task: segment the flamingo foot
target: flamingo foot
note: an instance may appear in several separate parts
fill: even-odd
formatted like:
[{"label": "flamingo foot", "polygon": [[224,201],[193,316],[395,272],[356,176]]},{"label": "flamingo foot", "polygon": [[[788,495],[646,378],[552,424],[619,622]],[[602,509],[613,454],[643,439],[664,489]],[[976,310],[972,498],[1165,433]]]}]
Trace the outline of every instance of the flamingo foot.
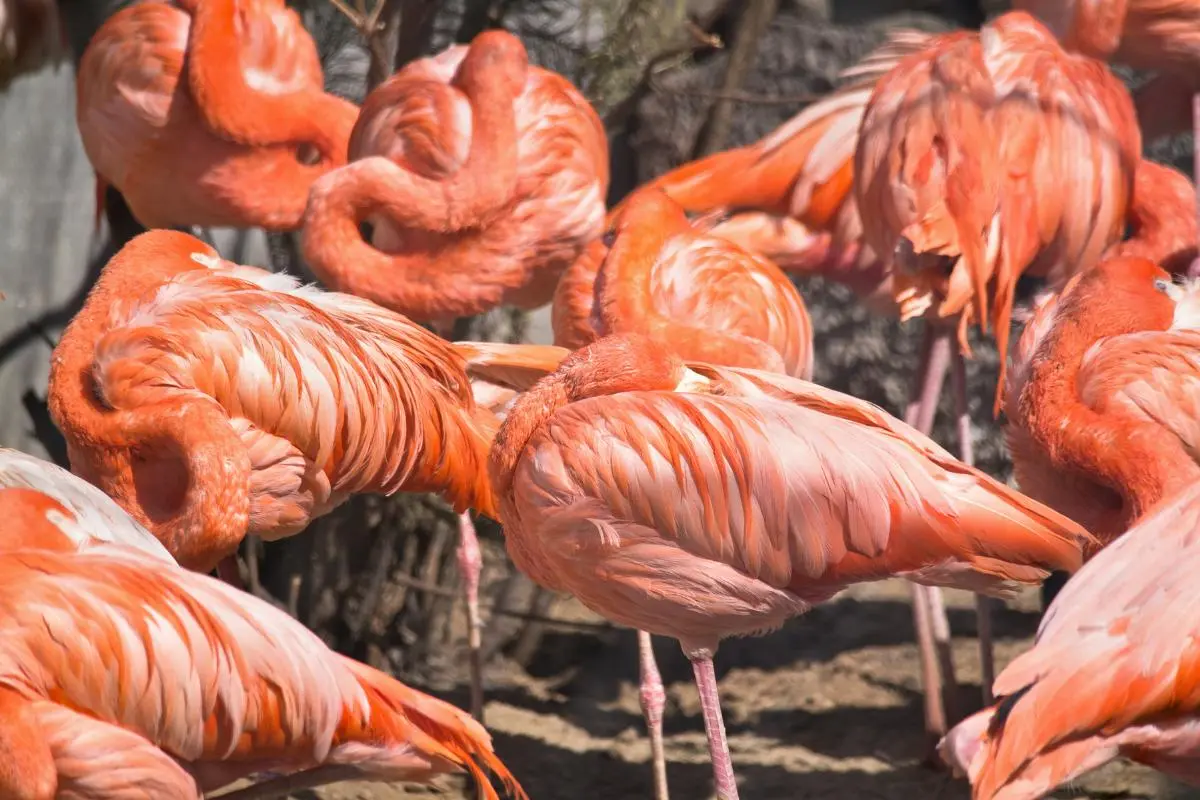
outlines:
[{"label": "flamingo foot", "polygon": [[718,800],[740,800],[732,765],[720,704],[711,650],[703,649],[691,651],[684,648],[692,665],[700,699],[714,774],[715,787]]},{"label": "flamingo foot", "polygon": [[665,691],[653,652],[650,634],[644,631],[637,631],[638,640],[640,671],[640,702],[646,722],[651,748],[655,800],[668,800],[669,794],[668,789],[663,734],[663,716],[665,704]]},{"label": "flamingo foot", "polygon": [[459,516],[460,543],[457,552],[458,563],[464,584],[467,612],[470,680],[470,711],[473,717],[482,723],[483,716],[482,661],[481,641],[482,623],[479,611],[478,593],[482,568],[482,559],[477,537],[469,512],[464,512]]}]

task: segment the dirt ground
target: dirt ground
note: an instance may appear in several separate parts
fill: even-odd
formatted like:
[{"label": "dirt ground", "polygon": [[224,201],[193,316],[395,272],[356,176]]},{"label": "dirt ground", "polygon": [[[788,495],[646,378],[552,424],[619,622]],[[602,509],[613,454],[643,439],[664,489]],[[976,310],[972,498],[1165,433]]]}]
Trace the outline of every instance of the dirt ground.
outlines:
[{"label": "dirt ground", "polygon": [[[741,796],[747,800],[795,798],[853,800],[964,800],[970,796],[965,783],[922,767],[922,713],[907,583],[890,582],[857,587],[767,637],[725,641],[717,657],[721,694]],[[553,633],[544,640],[534,675],[499,663],[489,670],[486,719],[499,753],[534,800],[651,797],[649,754],[637,698],[636,640],[632,632],[611,629],[585,633]],[[655,645],[667,689],[666,742],[671,796],[684,800],[711,798],[711,777],[699,706],[688,663],[673,642],[658,640]],[[1094,799],[1199,797],[1140,767],[1120,763],[1088,776],[1080,785],[1053,796]],[[952,591],[948,595],[959,679],[977,704],[979,668],[972,597]],[[447,798],[473,797],[458,782],[435,788],[346,783],[296,797],[330,800],[387,800],[434,795]],[[1032,593],[995,613],[999,663],[1003,665],[1027,645],[1037,625],[1037,597]],[[554,611],[555,618],[597,621],[571,599],[561,599]],[[454,691],[447,698],[463,706],[466,693]]]}]

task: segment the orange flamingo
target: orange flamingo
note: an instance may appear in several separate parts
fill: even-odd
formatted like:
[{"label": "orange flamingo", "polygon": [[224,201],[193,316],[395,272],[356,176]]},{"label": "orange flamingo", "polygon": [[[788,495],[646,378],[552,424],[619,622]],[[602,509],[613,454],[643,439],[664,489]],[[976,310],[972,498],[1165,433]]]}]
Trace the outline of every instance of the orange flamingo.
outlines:
[{"label": "orange flamingo", "polygon": [[[972,461],[964,363],[967,327],[973,319],[984,330],[992,323],[999,351],[1006,353],[1016,282],[1023,274],[1040,278],[1057,290],[1074,271],[1089,268],[1123,232],[1141,143],[1131,101],[1123,85],[1098,61],[1065,53],[1047,29],[1026,13],[1014,12],[995,18],[979,32],[956,31],[936,37],[921,53],[909,56],[876,83],[863,117],[855,158],[854,194],[864,222],[864,238],[875,252],[889,255],[893,268],[893,292],[903,307],[902,320],[922,313],[928,321],[910,416],[921,430],[931,428],[947,367],[953,368],[953,394],[962,460]],[[917,617],[926,678],[927,726],[933,734],[946,730],[930,634]],[[990,701],[992,663],[987,606],[981,598],[979,611],[985,702]],[[938,594],[918,592],[914,599],[917,614],[944,619]],[[958,347],[953,347],[950,324],[958,321]],[[1004,375],[995,390],[998,411]]]},{"label": "orange flamingo", "polygon": [[83,521],[48,495],[25,489],[0,489],[0,514],[9,522],[0,538],[0,626],[5,631],[0,673],[0,751],[6,756],[0,791],[4,797],[115,800],[147,796],[190,798],[253,774],[271,771],[285,776],[227,795],[238,800],[266,797],[342,779],[427,781],[441,774],[466,771],[474,777],[485,797],[497,798],[482,768],[494,771],[514,798],[526,795],[494,754],[487,731],[458,709],[413,690],[386,675],[330,651],[313,633],[275,607],[220,582],[121,544],[100,544],[79,550],[59,523]]},{"label": "orange flamingo", "polygon": [[724,734],[711,659],[722,637],[770,630],[851,583],[897,575],[925,583],[999,592],[1041,580],[1049,568],[1075,569],[1090,536],[1076,524],[954,459],[928,438],[872,405],[804,381],[772,373],[681,362],[665,345],[643,336],[609,336],[566,358],[558,370],[518,398],[496,438],[489,466],[511,557],[521,570],[546,588],[572,593],[591,609],[625,626],[678,639],[695,667],[719,797],[732,800],[738,796]]},{"label": "orange flamingo", "polygon": [[[621,204],[609,235],[593,243],[563,276],[556,291],[552,319],[557,343],[576,350],[607,334],[645,333],[664,339],[681,357],[723,365],[758,368],[809,378],[812,372],[812,328],[803,300],[791,281],[769,260],[747,252],[725,239],[703,234],[703,229],[718,220],[716,215],[690,224],[682,208],[662,191],[653,187],[637,191]],[[665,693],[648,634],[639,630],[640,697],[650,737],[656,799],[668,797],[662,730]]]},{"label": "orange flamingo", "polygon": [[437,491],[460,512],[461,560],[473,630],[478,621],[479,550],[466,508],[495,516],[485,464],[497,418],[474,404],[467,365],[452,345],[402,317],[359,298],[299,286],[293,277],[223,262],[214,249],[185,234],[159,230],[135,238],[111,260],[54,352],[49,391],[50,412],[66,438],[73,471],[100,487],[157,536],[184,567],[206,571],[223,561],[224,574],[237,573],[232,557],[247,532],[271,540],[293,535],[355,492]]},{"label": "orange flamingo", "polygon": [[612,236],[593,243],[563,277],[556,292],[552,318],[557,344],[576,350],[603,335],[636,332],[662,336],[683,357],[722,365],[758,368],[809,378],[812,370],[812,328],[802,297],[788,278],[771,262],[691,226],[682,208],[659,189],[641,189],[625,201],[616,216]]},{"label": "orange flamingo", "polygon": [[[60,467],[16,450],[0,447],[0,491],[26,492],[35,505],[46,506],[33,495],[47,496],[53,500],[53,506],[42,509],[49,512],[60,505],[69,511],[69,518],[59,515],[53,518],[59,530],[78,546],[101,542],[118,543],[141,550],[151,556],[174,563],[173,557],[153,535],[99,489]],[[6,518],[13,531],[27,529]]]},{"label": "orange flamingo", "polygon": [[1009,423],[1006,434],[1018,483],[1026,493],[1062,511],[1107,541],[1121,534],[1159,502],[1200,478],[1200,467],[1193,453],[1196,404],[1191,393],[1200,385],[1200,292],[1175,285],[1170,274],[1146,258],[1116,257],[1073,279],[1061,294],[1047,298],[1024,331],[1014,353],[1006,400]]},{"label": "orange flamingo", "polygon": [[932,39],[930,34],[903,29],[892,33],[887,42],[842,74],[843,83],[837,90],[809,106],[759,142],[712,155],[681,166],[649,182],[692,213],[729,212],[729,218],[714,225],[710,232],[769,258],[786,271],[802,274],[818,274],[851,287],[872,308],[884,313],[898,313],[890,290],[890,277],[883,262],[862,241],[862,224],[853,194],[854,172],[853,158],[860,123],[875,82],[908,55],[921,51]]},{"label": "orange flamingo", "polygon": [[1200,711],[1200,672],[1196,668],[1195,640],[1200,631],[1195,594],[1197,540],[1200,535],[1200,487],[1193,480],[1172,500],[1159,507],[1078,571],[1053,603],[1038,632],[1034,646],[1011,663],[999,677],[994,690],[1004,700],[957,725],[941,744],[945,757],[970,777],[975,800],[1034,800],[1120,756],[1145,764],[1193,784],[1200,783],[1197,761],[1200,750],[1196,721]]},{"label": "orange flamingo", "polygon": [[77,120],[84,147],[101,184],[109,183],[122,193],[137,220],[147,227],[225,226],[291,230],[299,227],[312,181],[346,161],[347,141],[358,110],[353,104],[325,93],[316,47],[295,13],[278,0],[189,0],[178,7],[160,2],[138,3],[118,11],[101,26],[86,49],[77,74]]},{"label": "orange flamingo", "polygon": [[[1134,98],[1143,135],[1149,141],[1164,135],[1187,131],[1200,134],[1200,85],[1195,76],[1200,63],[1200,3],[1195,0],[1027,0],[1014,0],[1013,6],[1039,16],[1068,48],[1098,59],[1110,60],[1159,73],[1135,93]],[[1200,181],[1200,158],[1196,158],[1197,180]],[[1200,149],[1200,135],[1195,138]]]},{"label": "orange flamingo", "polygon": [[[559,75],[529,64],[519,39],[501,30],[481,33],[469,47],[454,46],[435,57],[414,61],[373,91],[367,99],[350,140],[351,163],[313,183],[302,236],[303,254],[316,275],[331,287],[369,299],[421,322],[445,323],[505,304],[530,309],[548,303],[560,274],[602,229],[608,176],[606,137],[598,117],[576,88]],[[357,225],[365,220],[374,223],[373,243],[364,242]]]}]

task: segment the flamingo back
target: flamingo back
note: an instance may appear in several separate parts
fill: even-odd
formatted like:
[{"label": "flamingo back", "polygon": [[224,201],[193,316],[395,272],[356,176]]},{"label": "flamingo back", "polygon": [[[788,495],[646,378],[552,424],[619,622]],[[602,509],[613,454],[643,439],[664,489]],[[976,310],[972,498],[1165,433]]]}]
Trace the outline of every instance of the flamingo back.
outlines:
[{"label": "flamingo back", "polygon": [[256,483],[251,513],[256,533],[269,537],[291,534],[353,492],[446,490],[456,507],[489,502],[476,496],[488,442],[473,420],[474,407],[463,362],[446,342],[400,316],[358,298],[301,286],[293,277],[245,267],[223,268],[214,260],[214,269],[189,271],[164,282],[157,290],[112,311],[105,333],[94,344],[93,369],[98,393],[109,408],[133,410],[199,402],[217,402],[250,455]]},{"label": "flamingo back", "polygon": [[692,369],[714,378],[714,395],[673,392],[630,392],[581,400],[560,409],[532,435],[516,466],[512,494],[502,499],[510,552],[516,564],[540,584],[573,593],[594,610],[622,624],[681,639],[685,647],[715,647],[717,638],[768,629],[851,583],[899,574],[920,582],[1002,593],[1020,582],[1037,582],[1052,568],[1076,569],[1087,534],[1073,523],[957,461],[920,434],[873,406],[799,380],[764,372],[691,364]]},{"label": "flamingo back", "polygon": [[1192,778],[1195,764],[1187,761],[1200,751],[1200,741],[1194,721],[1200,702],[1200,654],[1194,637],[1200,623],[1192,598],[1200,532],[1200,488],[1194,482],[1095,557],[1069,581],[1043,618],[1033,647],[1013,661],[997,678],[994,692],[1003,699],[970,768],[976,797],[1016,797],[1037,797],[1120,754]]},{"label": "flamingo back", "polygon": [[33,701],[47,701],[102,724],[122,727],[186,764],[197,764],[219,783],[264,770],[290,771],[320,764],[348,764],[377,780],[423,779],[462,768],[481,775],[476,760],[497,770],[512,787],[516,784],[491,753],[490,738],[477,723],[453,707],[417,693],[383,674],[331,652],[316,636],[277,608],[206,576],[156,562],[119,545],[103,545],[79,554],[28,550],[7,553],[1,565],[0,622],[7,634],[0,652],[0,684]]}]

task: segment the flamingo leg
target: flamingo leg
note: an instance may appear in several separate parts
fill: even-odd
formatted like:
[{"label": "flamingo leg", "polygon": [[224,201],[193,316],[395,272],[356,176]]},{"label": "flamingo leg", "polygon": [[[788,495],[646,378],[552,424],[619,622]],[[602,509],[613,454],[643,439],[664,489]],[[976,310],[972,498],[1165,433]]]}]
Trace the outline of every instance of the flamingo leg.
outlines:
[{"label": "flamingo leg", "polygon": [[711,761],[713,766],[715,787],[718,800],[740,800],[729,751],[719,698],[711,651],[705,649],[689,651],[685,648],[692,665],[704,719]]},{"label": "flamingo leg", "polygon": [[207,795],[208,800],[267,800],[271,798],[283,798],[293,793],[363,776],[360,770],[347,765],[323,765],[306,770],[270,779],[239,789],[215,795],[211,794]]},{"label": "flamingo leg", "polygon": [[[932,748],[948,730],[945,696],[956,690],[947,617],[941,591],[936,588],[913,584],[911,588],[915,629],[917,634],[923,689],[925,696],[925,719],[926,733]],[[936,326],[927,321],[923,338],[921,357],[914,386],[913,399],[906,410],[905,421],[927,435],[931,432],[942,387],[951,361],[953,329],[947,326]]]},{"label": "flamingo leg", "polygon": [[463,512],[459,518],[460,543],[457,552],[458,563],[464,584],[467,612],[470,683],[470,710],[473,717],[482,723],[483,717],[482,661],[481,641],[482,623],[479,611],[478,594],[482,564],[482,559],[477,537],[469,512]]},{"label": "flamingo leg", "polygon": [[639,698],[646,722],[651,748],[655,800],[667,800],[669,796],[663,738],[663,715],[665,704],[665,691],[653,652],[650,634],[644,631],[637,631],[640,668],[640,689]]},{"label": "flamingo leg", "polygon": [[[960,348],[956,345],[953,350],[951,360],[951,378],[959,448],[959,458],[964,464],[973,465],[973,445],[967,389],[965,360]],[[975,601],[981,664],[981,687],[984,707],[992,704],[992,689],[995,673],[991,610],[991,598],[976,593]]]},{"label": "flamingo leg", "polygon": [[245,586],[242,580],[236,554],[233,554],[226,557],[219,562],[216,569],[218,578],[237,589],[245,591]]}]

